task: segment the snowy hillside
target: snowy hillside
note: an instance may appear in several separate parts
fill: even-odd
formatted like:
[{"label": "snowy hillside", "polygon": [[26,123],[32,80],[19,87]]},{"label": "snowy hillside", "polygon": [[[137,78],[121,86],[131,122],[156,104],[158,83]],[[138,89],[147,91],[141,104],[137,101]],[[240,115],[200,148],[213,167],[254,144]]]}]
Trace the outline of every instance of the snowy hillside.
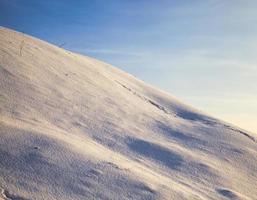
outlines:
[{"label": "snowy hillside", "polygon": [[64,199],[70,200],[83,199],[101,199],[105,200],[144,199],[177,199],[199,200],[210,199],[257,199],[257,143],[255,137],[244,131],[211,117],[207,116],[192,108],[181,103],[172,96],[144,83],[130,75],[107,64],[94,59],[70,52],[29,36],[4,28],[0,28],[0,188],[1,192],[0,199],[24,200],[31,199],[43,200]]}]

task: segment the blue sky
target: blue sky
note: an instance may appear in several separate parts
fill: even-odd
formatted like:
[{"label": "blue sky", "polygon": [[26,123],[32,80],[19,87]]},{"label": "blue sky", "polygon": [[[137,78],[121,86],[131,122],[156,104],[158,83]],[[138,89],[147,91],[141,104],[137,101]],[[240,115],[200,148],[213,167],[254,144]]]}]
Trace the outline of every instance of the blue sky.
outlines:
[{"label": "blue sky", "polygon": [[235,0],[231,1],[219,0],[158,0],[79,0],[75,1],[61,0],[50,1],[28,0],[0,0],[0,25],[21,31],[58,45],[65,43],[64,48],[94,57],[119,67],[145,81],[161,88],[169,92],[190,104],[212,115],[238,125],[257,134],[257,7],[257,0]]}]

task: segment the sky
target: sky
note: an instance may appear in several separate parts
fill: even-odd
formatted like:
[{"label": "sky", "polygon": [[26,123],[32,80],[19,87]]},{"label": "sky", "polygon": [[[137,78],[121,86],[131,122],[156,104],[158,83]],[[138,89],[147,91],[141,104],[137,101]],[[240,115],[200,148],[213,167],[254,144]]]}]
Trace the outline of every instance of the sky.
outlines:
[{"label": "sky", "polygon": [[230,1],[218,0],[109,0],[25,0],[0,0],[0,26],[11,28],[29,34],[57,45],[63,45],[63,48],[93,57],[109,63],[122,69],[149,83],[162,89],[206,113],[236,125],[242,128],[257,134],[257,4],[256,0],[236,0]]}]

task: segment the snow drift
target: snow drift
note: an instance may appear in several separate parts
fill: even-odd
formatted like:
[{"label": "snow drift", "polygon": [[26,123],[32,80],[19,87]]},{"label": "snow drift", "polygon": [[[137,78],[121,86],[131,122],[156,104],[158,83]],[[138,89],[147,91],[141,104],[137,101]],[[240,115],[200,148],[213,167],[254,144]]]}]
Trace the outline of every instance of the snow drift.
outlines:
[{"label": "snow drift", "polygon": [[63,199],[71,200],[82,199],[118,199],[196,199],[200,200],[209,199],[257,199],[257,148],[255,138],[245,131],[208,116],[180,102],[170,95],[157,89],[110,65],[88,57],[73,53],[24,34],[19,33],[5,28],[0,28],[0,187],[1,191],[0,198],[17,200],[36,199],[42,200]]}]

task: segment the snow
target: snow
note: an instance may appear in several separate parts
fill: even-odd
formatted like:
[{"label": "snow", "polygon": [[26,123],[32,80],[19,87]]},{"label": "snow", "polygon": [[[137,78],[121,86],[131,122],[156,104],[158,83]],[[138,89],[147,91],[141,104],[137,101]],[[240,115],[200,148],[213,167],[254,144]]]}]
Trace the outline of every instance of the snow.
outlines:
[{"label": "snow", "polygon": [[0,199],[22,200],[29,199],[49,200],[56,199],[108,199],[112,200],[129,199],[202,199],[256,199],[257,193],[257,148],[255,136],[245,131],[214,118],[184,104],[172,96],[110,65],[88,57],[73,53],[27,35],[0,27],[0,151]]}]

